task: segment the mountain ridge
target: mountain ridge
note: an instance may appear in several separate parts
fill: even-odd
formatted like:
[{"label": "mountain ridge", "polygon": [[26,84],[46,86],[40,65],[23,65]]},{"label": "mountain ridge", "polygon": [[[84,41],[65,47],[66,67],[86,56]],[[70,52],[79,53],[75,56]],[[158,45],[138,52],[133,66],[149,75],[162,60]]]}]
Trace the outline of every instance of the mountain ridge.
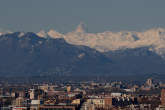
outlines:
[{"label": "mountain ridge", "polygon": [[55,39],[58,38],[64,38],[68,44],[69,43],[75,45],[81,45],[96,49],[98,51],[103,52],[114,51],[123,49],[132,48],[146,47],[146,46],[150,47],[150,50],[154,51],[154,52],[163,57],[164,57],[165,51],[165,29],[161,28],[155,28],[147,30],[142,32],[130,31],[125,31],[115,32],[107,31],[100,33],[89,33],[82,27],[85,27],[81,24],[77,26],[77,27],[74,31],[66,33],[67,34],[62,34],[56,31],[52,30],[51,30],[47,33],[47,37],[48,36]]},{"label": "mountain ridge", "polygon": [[[107,69],[103,66],[110,64],[109,59],[99,52],[93,49],[89,48],[85,46],[76,46],[66,43],[64,39],[51,39],[47,38],[47,39],[39,37],[34,33],[29,32],[24,34],[20,37],[21,32],[15,32],[17,33],[8,34],[1,36],[0,37],[0,51],[2,52],[0,55],[0,73],[11,75],[21,75],[22,72],[24,75],[43,74],[51,75],[52,74],[64,74],[66,75],[79,73],[80,74],[97,73],[102,72]],[[94,68],[97,67],[99,68]]]},{"label": "mountain ridge", "polygon": [[[63,38],[53,38],[46,36],[48,37],[39,36],[32,32],[22,33],[24,32],[15,32],[13,33],[4,34],[0,36],[0,52],[1,50],[0,59],[0,75],[27,75],[31,76],[42,75],[46,75],[50,76],[55,75],[110,75],[126,75],[131,74],[135,75],[142,74],[148,74],[153,73],[164,74],[165,72],[164,68],[165,64],[163,57],[156,53],[150,46],[146,46],[135,48],[123,48],[116,50],[104,52],[99,51],[94,48],[91,48],[87,46],[81,45],[74,45],[69,43]],[[82,30],[76,33],[84,33]],[[134,39],[138,40],[137,38]]]}]

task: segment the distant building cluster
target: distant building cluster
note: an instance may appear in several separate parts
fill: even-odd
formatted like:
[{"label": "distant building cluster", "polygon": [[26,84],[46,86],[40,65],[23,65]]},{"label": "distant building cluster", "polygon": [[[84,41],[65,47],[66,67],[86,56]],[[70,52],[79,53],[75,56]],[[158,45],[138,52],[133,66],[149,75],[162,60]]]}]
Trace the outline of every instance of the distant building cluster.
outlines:
[{"label": "distant building cluster", "polygon": [[145,83],[136,83],[138,82],[129,83],[120,81],[104,82],[93,81],[73,82],[55,82],[54,84],[50,83],[42,83],[22,84],[11,84],[1,83],[0,88],[0,106],[1,110],[165,110],[165,93],[164,84],[160,82],[155,82],[152,78],[148,78]]}]

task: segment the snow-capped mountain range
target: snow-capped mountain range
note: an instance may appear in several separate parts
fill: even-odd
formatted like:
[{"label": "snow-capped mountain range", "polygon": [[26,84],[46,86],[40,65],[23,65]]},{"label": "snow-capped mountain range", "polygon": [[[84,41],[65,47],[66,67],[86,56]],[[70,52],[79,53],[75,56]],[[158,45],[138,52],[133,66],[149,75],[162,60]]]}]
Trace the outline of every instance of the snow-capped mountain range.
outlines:
[{"label": "snow-capped mountain range", "polygon": [[150,47],[149,50],[152,51],[153,51],[162,56],[165,52],[165,29],[161,28],[156,28],[147,30],[142,32],[128,31],[114,32],[108,31],[100,33],[90,33],[86,32],[82,23],[73,31],[65,34],[62,34],[54,30],[51,30],[48,32],[43,31],[43,30],[36,34],[41,37],[50,37],[55,39],[60,38],[64,38],[66,41],[67,42],[74,45],[80,45],[87,46],[91,48],[93,48],[101,52],[105,52],[123,49],[127,49],[131,48],[131,49],[143,47]]},{"label": "snow-capped mountain range", "polygon": [[0,36],[0,75],[42,75],[40,74],[49,75],[63,74],[68,75],[89,75],[106,74],[110,75],[117,74],[121,75],[132,74],[147,74],[154,73],[165,74],[165,56],[164,58],[165,52],[165,38],[165,30],[161,28],[157,29],[152,29],[142,32],[131,32],[127,31],[117,32],[109,32],[109,31],[101,33],[89,33],[85,31],[81,23],[74,31],[64,34],[51,30],[48,32],[43,31],[43,30],[38,33],[28,32],[24,32],[2,33]]}]

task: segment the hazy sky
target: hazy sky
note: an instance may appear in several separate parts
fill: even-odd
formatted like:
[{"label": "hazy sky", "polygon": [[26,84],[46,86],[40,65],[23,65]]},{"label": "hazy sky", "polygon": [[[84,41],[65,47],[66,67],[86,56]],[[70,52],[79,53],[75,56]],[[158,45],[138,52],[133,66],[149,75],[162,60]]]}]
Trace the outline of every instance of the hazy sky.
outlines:
[{"label": "hazy sky", "polygon": [[128,30],[139,31],[150,28],[155,27],[165,27],[165,0],[0,0],[0,30],[23,31],[32,31],[36,32],[42,29],[46,30],[46,31],[50,29],[54,29],[60,32],[67,32],[73,30],[81,21],[85,23],[88,27],[89,32],[100,32],[109,30],[112,31]]}]

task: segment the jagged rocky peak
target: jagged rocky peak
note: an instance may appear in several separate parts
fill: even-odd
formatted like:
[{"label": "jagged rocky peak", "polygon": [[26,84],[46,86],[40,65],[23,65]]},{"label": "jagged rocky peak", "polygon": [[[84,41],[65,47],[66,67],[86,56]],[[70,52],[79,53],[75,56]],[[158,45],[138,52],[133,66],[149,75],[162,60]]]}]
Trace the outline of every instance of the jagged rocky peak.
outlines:
[{"label": "jagged rocky peak", "polygon": [[74,32],[81,33],[85,33],[86,31],[86,26],[83,22],[79,22],[81,23],[79,24]]}]

